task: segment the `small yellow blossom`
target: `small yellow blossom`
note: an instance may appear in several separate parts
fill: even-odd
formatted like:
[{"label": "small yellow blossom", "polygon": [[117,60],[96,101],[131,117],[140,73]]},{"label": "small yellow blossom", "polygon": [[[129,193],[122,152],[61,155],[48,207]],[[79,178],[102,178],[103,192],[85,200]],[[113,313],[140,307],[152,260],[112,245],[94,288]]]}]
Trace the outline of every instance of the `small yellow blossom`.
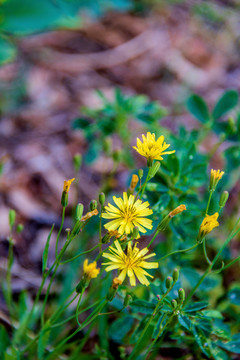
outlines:
[{"label": "small yellow blossom", "polygon": [[115,277],[112,282],[112,286],[114,289],[118,289],[118,286],[122,284],[122,281],[116,277]]},{"label": "small yellow blossom", "polygon": [[219,181],[222,177],[224,174],[224,172],[220,170],[215,170],[211,169],[210,186],[210,190],[215,190],[216,187]]},{"label": "small yellow blossom", "polygon": [[130,187],[129,189],[131,193],[133,193],[138,183],[139,179],[139,177],[135,174],[133,174],[132,177]]},{"label": "small yellow blossom", "polygon": [[152,229],[152,220],[144,218],[150,215],[154,212],[148,208],[149,204],[147,201],[143,203],[139,198],[136,202],[133,195],[128,196],[126,192],[123,193],[123,198],[118,198],[114,196],[113,199],[117,207],[109,203],[105,208],[105,211],[102,215],[103,218],[113,220],[103,226],[109,231],[113,231],[118,229],[118,233],[122,235],[131,233],[136,225],[141,233],[145,233],[146,229]]},{"label": "small yellow blossom", "polygon": [[95,261],[92,263],[88,264],[88,259],[85,259],[84,262],[83,267],[83,271],[86,276],[90,279],[95,278],[97,277],[100,271],[99,267],[98,269],[97,266],[97,262]]},{"label": "small yellow blossom", "polygon": [[169,151],[164,151],[168,148],[169,148],[170,144],[166,144],[166,142],[164,142],[164,136],[160,136],[156,141],[155,138],[155,134],[153,133],[147,132],[147,136],[143,135],[142,134],[143,143],[138,137],[137,140],[137,147],[135,146],[132,147],[141,155],[145,157],[149,160],[151,161],[156,160],[163,160],[162,155],[171,154],[175,152],[175,150]]},{"label": "small yellow blossom", "polygon": [[180,213],[184,211],[185,209],[186,211],[186,207],[183,203],[182,205],[180,205],[169,213],[169,217],[171,217],[171,218]]},{"label": "small yellow blossom", "polygon": [[81,220],[81,221],[85,221],[89,219],[93,216],[98,215],[98,211],[99,210],[95,209],[94,210],[89,212],[82,217]]},{"label": "small yellow blossom", "polygon": [[217,211],[216,213],[210,216],[211,215],[206,215],[206,217],[204,218],[200,227],[200,231],[199,232],[202,238],[203,237],[204,237],[209,233],[215,228],[219,226],[219,224],[217,220],[219,215],[219,214]]},{"label": "small yellow blossom", "polygon": [[107,265],[106,270],[107,272],[115,269],[119,269],[120,273],[118,279],[123,282],[126,276],[128,275],[130,282],[131,286],[136,286],[136,276],[140,282],[144,285],[148,286],[149,282],[146,276],[154,278],[143,269],[151,269],[158,268],[158,262],[150,262],[144,261],[151,257],[155,256],[155,252],[149,255],[146,255],[149,250],[146,248],[139,250],[137,246],[138,243],[135,243],[133,249],[130,241],[128,244],[127,249],[127,254],[124,253],[121,247],[119,242],[116,240],[114,243],[115,247],[111,246],[108,248],[111,253],[103,253],[103,256],[111,261],[102,264]]},{"label": "small yellow blossom", "polygon": [[75,179],[76,178],[73,178],[69,180],[64,180],[63,192],[64,191],[66,193],[68,193],[71,185],[72,183]]}]

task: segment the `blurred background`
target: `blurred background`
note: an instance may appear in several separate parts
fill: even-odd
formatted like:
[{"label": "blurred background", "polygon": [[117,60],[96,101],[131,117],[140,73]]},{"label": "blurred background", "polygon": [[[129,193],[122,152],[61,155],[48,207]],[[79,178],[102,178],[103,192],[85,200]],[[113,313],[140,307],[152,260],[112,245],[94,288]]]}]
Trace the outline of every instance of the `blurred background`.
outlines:
[{"label": "blurred background", "polygon": [[[24,225],[24,230],[15,237],[15,260],[13,268],[13,288],[16,293],[26,288],[35,291],[41,280],[41,256],[50,227],[55,222],[54,238],[60,225],[61,217],[60,199],[64,180],[76,177],[76,181],[70,192],[70,206],[82,201],[87,210],[90,200],[97,198],[99,191],[104,190],[107,194],[120,193],[129,185],[131,172],[135,169],[146,166],[145,161],[138,156],[131,147],[142,133],[148,130],[168,134],[177,134],[179,126],[185,126],[181,141],[183,147],[186,134],[202,124],[187,109],[187,101],[192,92],[202,96],[211,110],[226,89],[240,90],[240,25],[239,21],[240,5],[237,0],[219,1],[107,0],[89,1],[67,0],[0,0],[0,163],[1,167],[0,186],[0,272],[3,279],[8,247],[7,237],[9,233],[8,214],[10,207],[17,211],[17,221]],[[239,171],[228,182],[231,191],[229,212],[236,211],[239,198]],[[199,150],[206,155],[219,140],[217,131],[209,133],[202,139]],[[211,161],[215,169],[225,169],[225,161],[221,155],[227,145],[221,143]],[[240,160],[239,141],[231,152],[231,170],[236,170]],[[65,227],[71,226],[72,206],[67,211]],[[202,181],[195,186],[207,185],[207,173],[205,164]],[[50,246],[54,256],[54,239]],[[74,267],[68,275],[68,280],[74,271]],[[190,171],[188,175],[190,181],[192,176]]]}]

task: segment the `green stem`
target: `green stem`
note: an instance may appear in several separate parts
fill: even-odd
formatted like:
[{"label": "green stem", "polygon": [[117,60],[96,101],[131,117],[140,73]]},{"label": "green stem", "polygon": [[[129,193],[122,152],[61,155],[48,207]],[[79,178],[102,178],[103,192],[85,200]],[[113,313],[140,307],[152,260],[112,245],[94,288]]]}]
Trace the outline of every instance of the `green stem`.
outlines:
[{"label": "green stem", "polygon": [[209,208],[211,200],[211,199],[213,192],[213,190],[210,190],[209,192],[209,196],[207,205],[205,213],[205,217],[208,213]]},{"label": "green stem", "polygon": [[[82,323],[81,327],[80,327],[73,332],[72,334],[67,337],[57,345],[54,351],[55,352],[52,352],[46,360],[51,359],[57,353],[58,353],[61,348],[73,337],[79,332],[93,321],[94,321],[103,308],[107,303],[109,301],[105,300],[103,303],[98,306],[92,314],[90,314],[88,318]],[[54,358],[55,360],[55,357]]]},{"label": "green stem", "polygon": [[[195,286],[191,291],[187,297],[184,303],[185,306],[198,288],[211,271],[213,267],[217,261],[220,256],[222,252],[228,244],[232,239],[234,237],[235,237],[240,230],[240,227],[234,234],[234,231],[236,228],[240,220],[240,217],[235,224],[232,231],[231,232],[218,252],[214,258],[212,262],[206,270]],[[227,266],[228,268],[228,265]]]},{"label": "green stem", "polygon": [[157,313],[160,306],[163,301],[163,300],[169,293],[172,289],[175,284],[175,281],[170,288],[168,290],[162,297],[158,302],[153,312],[144,328],[141,333],[128,359],[128,360],[132,360],[137,358],[136,357],[138,354],[140,349],[139,348],[144,337],[147,331],[147,330],[151,323],[153,319]]},{"label": "green stem", "polygon": [[211,265],[211,262],[208,257],[206,249],[206,242],[204,237],[203,242],[203,250],[205,258],[209,265],[210,263]]},{"label": "green stem", "polygon": [[56,259],[58,255],[58,244],[59,240],[62,230],[64,222],[65,215],[65,211],[66,207],[63,207],[62,212],[62,218],[61,223],[57,237],[56,242],[55,255]]},{"label": "green stem", "polygon": [[235,262],[240,261],[240,256],[237,257],[237,258],[233,260],[221,269],[221,271],[222,271],[228,268],[234,264]]},{"label": "green stem", "polygon": [[80,294],[79,299],[77,304],[76,313],[76,320],[79,326],[80,328],[81,326],[81,325],[78,318],[79,314],[79,309],[82,297],[85,290],[85,288],[83,288]]},{"label": "green stem", "polygon": [[177,253],[180,253],[189,251],[195,248],[200,244],[197,243],[191,247],[186,249],[178,250],[172,252],[164,256],[159,259],[155,260],[159,262],[167,258],[168,257]]},{"label": "green stem", "polygon": [[160,230],[157,230],[154,235],[153,237],[147,246],[147,248],[149,248],[155,239],[158,234],[159,234]]},{"label": "green stem", "polygon": [[102,251],[102,218],[103,206],[101,205],[100,219],[99,222],[99,246],[98,244],[99,248],[99,253],[103,252]]},{"label": "green stem", "polygon": [[145,191],[146,186],[149,180],[150,180],[149,176],[151,168],[152,167],[149,167],[147,176],[145,181],[143,185],[141,190],[141,194],[139,198],[141,200],[143,195]]},{"label": "green stem", "polygon": [[12,312],[12,297],[11,278],[11,270],[13,262],[13,240],[11,235],[9,238],[9,243],[8,258],[8,262],[6,278],[7,288],[7,294],[6,298],[9,311],[10,316]]},{"label": "green stem", "polygon": [[95,246],[89,250],[88,250],[77,255],[71,258],[60,263],[60,265],[62,265],[70,262],[76,259],[81,256],[89,253],[93,251],[99,247],[99,245],[97,245]]}]

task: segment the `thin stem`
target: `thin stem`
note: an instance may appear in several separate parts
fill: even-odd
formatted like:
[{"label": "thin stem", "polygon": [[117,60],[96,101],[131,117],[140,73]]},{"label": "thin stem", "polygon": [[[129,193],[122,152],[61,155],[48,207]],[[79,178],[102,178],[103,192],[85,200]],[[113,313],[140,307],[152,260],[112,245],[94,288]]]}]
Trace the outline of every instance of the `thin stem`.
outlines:
[{"label": "thin stem", "polygon": [[143,185],[141,190],[141,194],[139,198],[141,200],[143,195],[145,191],[146,186],[149,180],[150,180],[149,176],[151,168],[152,167],[149,167],[146,179]]},{"label": "thin stem", "polygon": [[233,265],[235,262],[240,261],[240,256],[239,256],[233,260],[221,269],[221,271],[225,270],[226,269]]},{"label": "thin stem", "polygon": [[213,192],[213,190],[210,190],[209,192],[209,196],[207,205],[205,213],[205,217],[208,213],[209,208],[211,200],[211,199]]},{"label": "thin stem", "polygon": [[9,311],[9,312],[11,316],[12,310],[12,297],[11,278],[11,270],[13,262],[13,240],[11,235],[9,238],[8,261],[7,272],[6,276],[7,290],[7,294],[6,298]]},{"label": "thin stem", "polygon": [[62,218],[61,223],[57,237],[56,242],[55,255],[56,259],[58,255],[58,244],[59,240],[62,230],[64,222],[65,215],[65,211],[66,207],[63,207],[62,212]]},{"label": "thin stem", "polygon": [[197,284],[195,286],[190,292],[184,302],[184,306],[186,306],[186,305],[193,295],[198,288],[201,284],[211,271],[213,264],[211,264],[207,269],[199,280]]},{"label": "thin stem", "polygon": [[157,230],[154,235],[153,237],[147,246],[147,248],[149,248],[155,239],[158,234],[159,234],[160,230]]},{"label": "thin stem", "polygon": [[77,304],[76,313],[76,320],[79,326],[80,328],[81,326],[81,325],[78,318],[79,314],[79,309],[83,294],[85,290],[85,288],[83,288],[79,296],[79,299]]},{"label": "thin stem", "polygon": [[102,218],[103,206],[101,205],[100,219],[99,222],[99,246],[98,244],[99,248],[99,253],[103,252],[102,251]]},{"label": "thin stem", "polygon": [[88,250],[77,255],[71,258],[60,263],[60,265],[62,265],[70,262],[76,259],[81,256],[89,253],[93,251],[99,247],[99,245],[97,245],[95,246],[89,250]]},{"label": "thin stem", "polygon": [[132,360],[135,359],[139,352],[139,347],[145,335],[147,330],[151,323],[153,319],[157,313],[160,306],[163,301],[163,299],[167,296],[174,286],[175,285],[175,281],[170,288],[168,290],[162,297],[158,302],[152,314],[144,328],[137,341],[132,351],[130,356],[129,356],[128,360]]},{"label": "thin stem", "polygon": [[210,263],[211,265],[211,262],[209,258],[208,257],[206,249],[206,242],[204,237],[203,242],[203,249],[205,258],[209,265]]},{"label": "thin stem", "polygon": [[155,260],[159,262],[167,258],[168,257],[177,253],[180,253],[189,251],[195,248],[200,244],[198,243],[197,243],[191,247],[186,249],[178,250],[172,252],[164,256],[159,259]]}]

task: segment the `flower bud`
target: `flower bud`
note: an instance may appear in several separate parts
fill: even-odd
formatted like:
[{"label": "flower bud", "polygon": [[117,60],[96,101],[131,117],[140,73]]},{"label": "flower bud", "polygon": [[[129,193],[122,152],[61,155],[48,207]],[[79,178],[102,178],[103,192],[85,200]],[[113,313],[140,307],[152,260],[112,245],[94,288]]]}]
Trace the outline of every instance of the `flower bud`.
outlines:
[{"label": "flower bud", "polygon": [[139,230],[137,226],[135,226],[132,233],[132,239],[137,239],[139,236]]},{"label": "flower bud", "polygon": [[104,206],[105,200],[105,195],[102,191],[99,195],[99,202],[101,206]]},{"label": "flower bud", "polygon": [[139,179],[141,179],[143,176],[143,169],[139,169],[138,172]]},{"label": "flower bud", "polygon": [[183,288],[180,288],[178,292],[179,299],[182,303],[185,299],[185,292]]},{"label": "flower bud", "polygon": [[77,173],[78,172],[81,166],[82,162],[82,155],[79,153],[78,153],[74,155],[73,160],[74,169]]},{"label": "flower bud", "polygon": [[169,213],[169,217],[171,217],[171,218],[184,211],[185,209],[186,211],[186,207],[183,203],[182,205],[180,205]]},{"label": "flower bud", "polygon": [[120,281],[117,277],[113,279],[111,287],[110,287],[107,296],[106,294],[106,298],[108,301],[112,301],[115,296],[118,289],[118,286],[122,284],[122,283],[121,279]]},{"label": "flower bud", "polygon": [[173,281],[176,282],[178,280],[179,276],[179,271],[176,267],[173,271]]},{"label": "flower bud", "polygon": [[112,155],[113,156],[113,160],[116,162],[119,162],[121,158],[121,150],[115,150]]},{"label": "flower bud", "polygon": [[176,300],[174,299],[172,299],[171,304],[172,309],[175,310],[177,308],[178,304]]},{"label": "flower bud", "polygon": [[164,231],[168,225],[171,220],[171,216],[170,218],[168,214],[167,216],[164,217],[161,221],[157,227],[157,230],[160,231]]},{"label": "flower bud", "polygon": [[103,151],[108,155],[109,155],[112,149],[112,142],[111,138],[105,138],[103,142]]},{"label": "flower bud", "polygon": [[9,212],[9,224],[11,229],[11,231],[15,223],[16,218],[16,214],[15,210],[11,209]]},{"label": "flower bud", "polygon": [[78,203],[76,207],[75,216],[75,218],[77,221],[81,220],[83,212],[84,207],[83,204],[79,203]]},{"label": "flower bud", "polygon": [[90,205],[90,210],[92,211],[96,209],[97,209],[97,201],[95,200],[91,200]]},{"label": "flower bud", "polygon": [[24,228],[23,224],[18,224],[16,228],[16,231],[17,233],[21,233],[22,232]]},{"label": "flower bud", "polygon": [[220,197],[219,203],[219,207],[222,208],[224,207],[228,199],[229,195],[228,191],[223,191]]},{"label": "flower bud", "polygon": [[158,171],[160,167],[160,162],[158,161],[156,161],[152,166],[149,174],[150,178],[154,177]]},{"label": "flower bud", "polygon": [[219,181],[222,177],[224,174],[224,172],[219,170],[215,170],[211,169],[210,183],[209,187],[209,191],[214,191]]},{"label": "flower bud", "polygon": [[135,174],[133,174],[132,177],[129,189],[129,192],[132,194],[134,191],[138,183],[139,179],[139,177]]},{"label": "flower bud", "polygon": [[62,207],[66,207],[68,204],[68,192],[63,191],[62,193],[61,202]]},{"label": "flower bud", "polygon": [[126,294],[125,298],[124,299],[124,305],[123,303],[124,307],[127,307],[130,303],[132,299],[132,296],[130,294]]},{"label": "flower bud", "polygon": [[171,288],[173,282],[173,278],[169,276],[168,278],[167,276],[166,283],[166,288],[169,289]]}]

